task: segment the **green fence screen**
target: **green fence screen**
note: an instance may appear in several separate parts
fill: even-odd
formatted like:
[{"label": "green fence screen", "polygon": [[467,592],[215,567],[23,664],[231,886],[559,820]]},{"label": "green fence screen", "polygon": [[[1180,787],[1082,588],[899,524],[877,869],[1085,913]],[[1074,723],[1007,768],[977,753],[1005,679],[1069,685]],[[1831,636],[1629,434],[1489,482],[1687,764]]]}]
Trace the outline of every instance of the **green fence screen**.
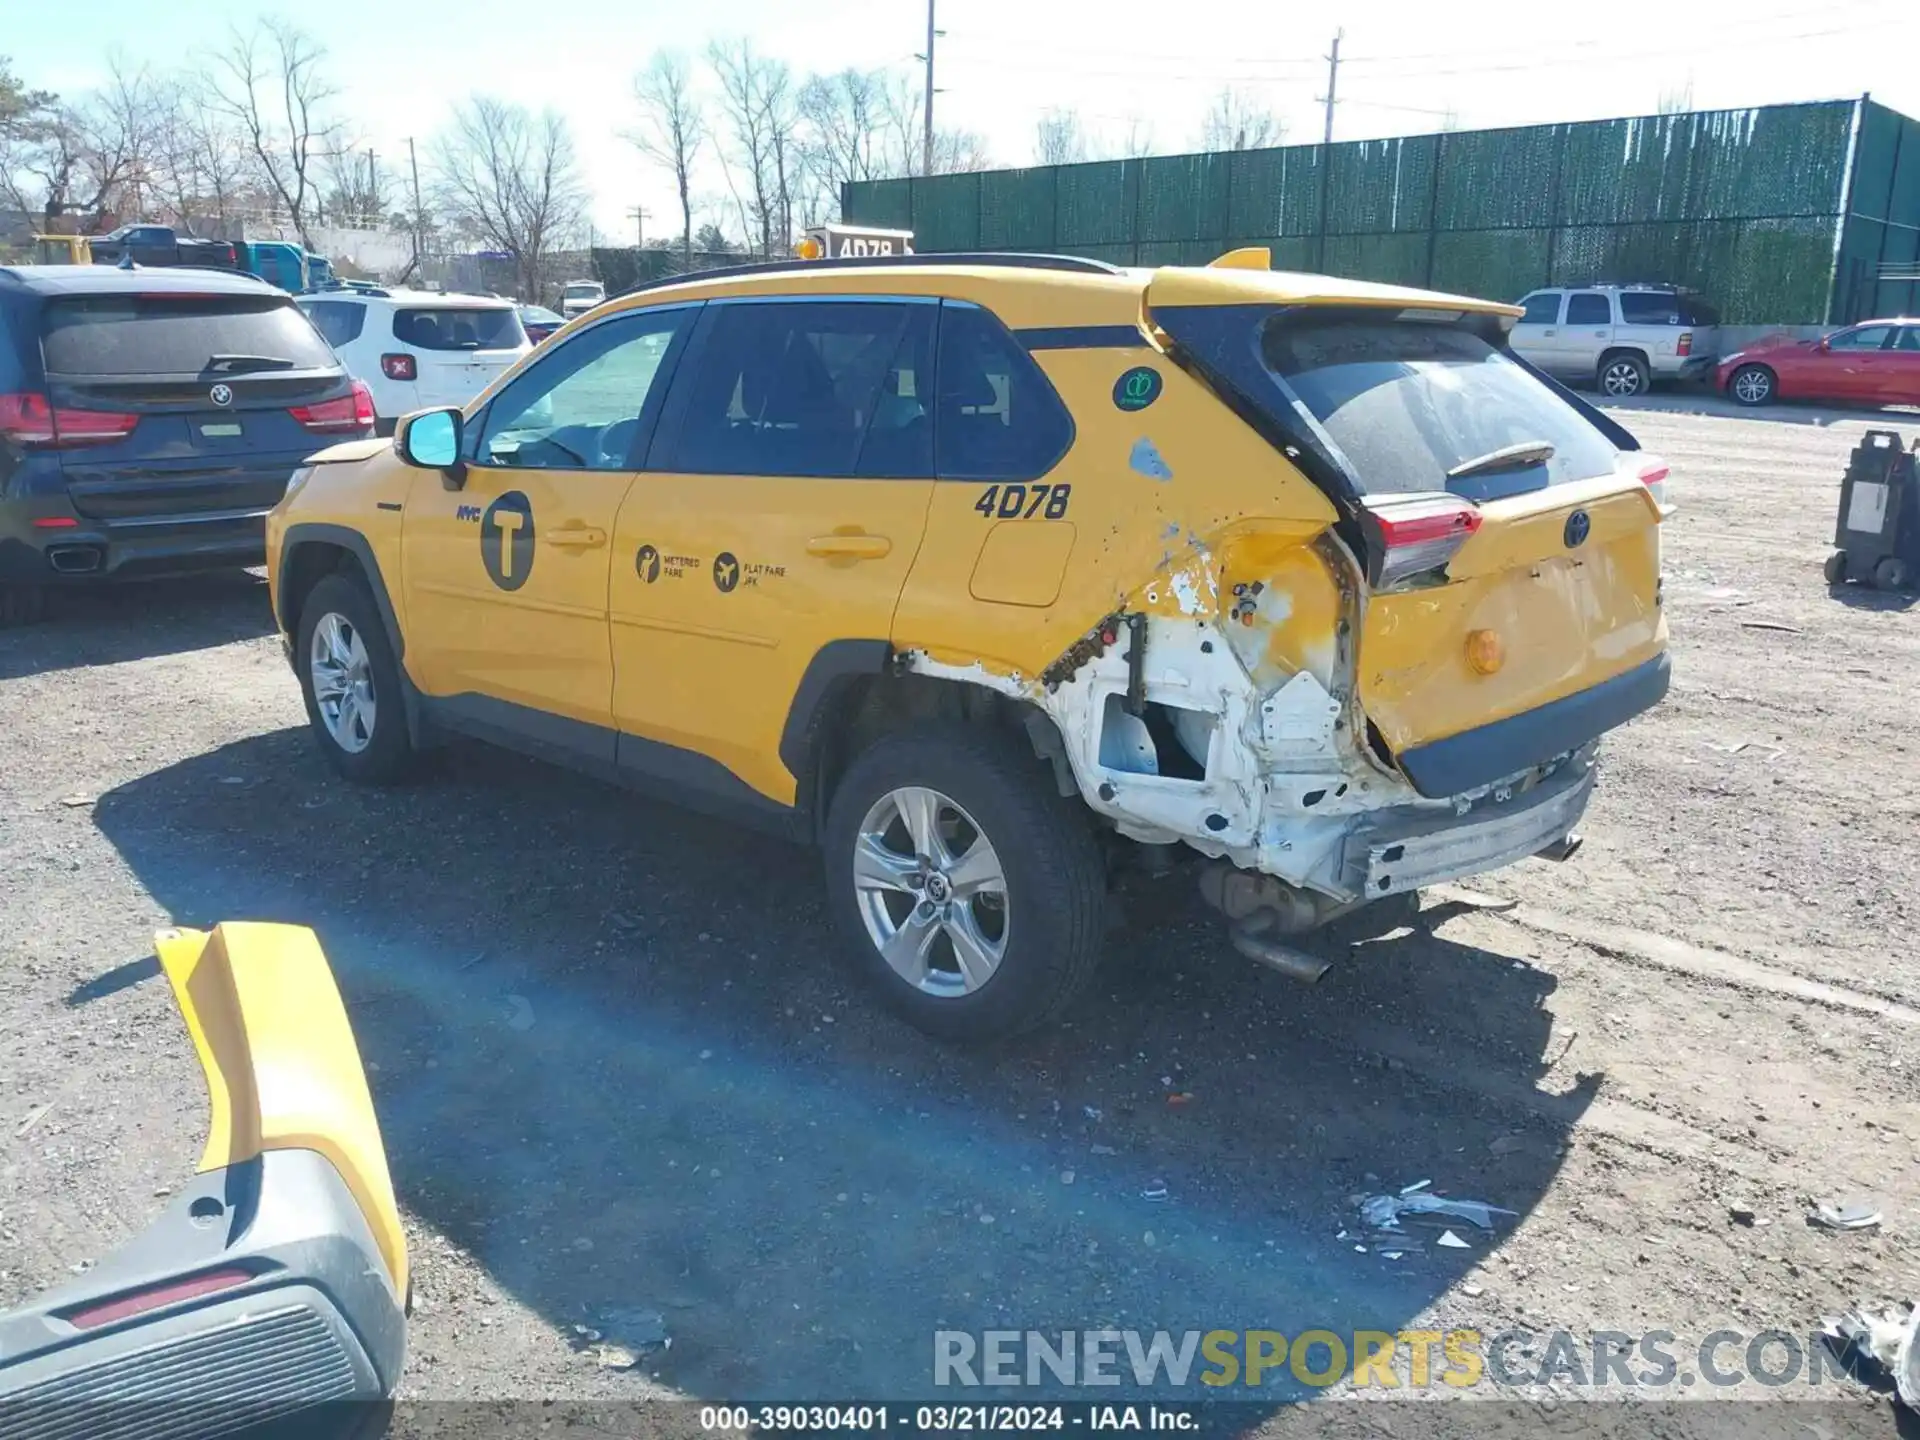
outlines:
[{"label": "green fence screen", "polygon": [[1540,285],[1602,280],[1675,282],[1700,289],[1730,324],[1815,324],[1920,308],[1920,124],[1869,101],[1841,101],[1133,160],[858,183],[845,187],[842,213],[852,222],[913,229],[919,251],[991,249],[1058,252],[1138,265],[1203,263],[1238,245],[1267,245],[1280,268],[1305,268],[1511,300]]}]

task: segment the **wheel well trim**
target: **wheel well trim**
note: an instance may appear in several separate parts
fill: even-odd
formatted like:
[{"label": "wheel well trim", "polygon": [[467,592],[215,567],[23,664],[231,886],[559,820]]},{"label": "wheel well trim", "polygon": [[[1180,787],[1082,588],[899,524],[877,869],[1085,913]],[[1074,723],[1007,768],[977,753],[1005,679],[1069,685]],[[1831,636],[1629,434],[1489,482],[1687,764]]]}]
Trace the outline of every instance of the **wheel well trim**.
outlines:
[{"label": "wheel well trim", "polygon": [[818,725],[835,691],[843,682],[857,677],[884,675],[893,658],[891,642],[873,639],[835,639],[824,644],[814,653],[794,692],[778,745],[779,758],[798,783],[803,785],[818,745]]},{"label": "wheel well trim", "polygon": [[284,580],[299,549],[306,545],[326,545],[345,550],[354,556],[367,580],[396,662],[404,660],[404,637],[381,569],[370,543],[362,533],[344,526],[315,522],[303,522],[288,527],[283,537],[276,572],[283,581],[276,599],[279,621],[283,632],[293,636],[298,626],[298,615],[289,613],[289,602]]}]

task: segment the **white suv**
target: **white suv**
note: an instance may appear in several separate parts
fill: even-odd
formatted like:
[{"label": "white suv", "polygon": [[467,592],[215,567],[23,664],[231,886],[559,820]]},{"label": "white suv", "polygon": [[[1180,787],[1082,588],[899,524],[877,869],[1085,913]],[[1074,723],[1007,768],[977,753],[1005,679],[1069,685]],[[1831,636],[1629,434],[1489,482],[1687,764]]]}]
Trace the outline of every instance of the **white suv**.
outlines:
[{"label": "white suv", "polygon": [[1590,382],[1608,398],[1624,398],[1646,393],[1654,380],[1711,379],[1717,362],[1719,317],[1692,292],[1674,285],[1592,285],[1542,288],[1526,295],[1520,302],[1525,312],[1510,332],[1510,348],[1530,363],[1560,379]]},{"label": "white suv", "polygon": [[391,434],[396,419],[418,409],[463,405],[532,348],[512,300],[426,291],[359,289],[299,296],[296,301],[355,378],[364,381],[373,396],[378,434]]},{"label": "white suv", "polygon": [[589,280],[577,280],[566,284],[561,292],[560,311],[565,318],[571,319],[592,309],[606,299],[604,287],[597,282]]}]

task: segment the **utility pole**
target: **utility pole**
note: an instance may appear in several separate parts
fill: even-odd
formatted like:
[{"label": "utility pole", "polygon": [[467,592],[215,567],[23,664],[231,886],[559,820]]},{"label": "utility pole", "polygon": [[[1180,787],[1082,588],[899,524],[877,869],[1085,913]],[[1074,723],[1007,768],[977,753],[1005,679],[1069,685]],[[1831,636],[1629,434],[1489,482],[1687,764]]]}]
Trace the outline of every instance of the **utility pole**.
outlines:
[{"label": "utility pole", "polygon": [[925,61],[923,135],[923,156],[922,175],[932,174],[934,134],[935,62],[935,45],[940,33],[935,27],[935,0],[927,0],[927,27]]},{"label": "utility pole", "polygon": [[1326,57],[1329,62],[1329,75],[1324,102],[1325,106],[1324,145],[1332,144],[1337,87],[1337,75],[1340,62],[1340,46],[1344,31],[1338,29],[1332,41],[1330,54]]},{"label": "utility pole", "polygon": [[363,215],[363,220],[371,218],[374,224],[378,225],[378,200],[377,159],[375,150],[369,148],[367,152],[367,172],[366,211]]},{"label": "utility pole", "polygon": [[625,213],[636,221],[636,249],[644,249],[644,221],[651,213],[642,207],[636,205]]},{"label": "utility pole", "polygon": [[413,137],[408,137],[408,148],[412,179],[413,205],[414,265],[416,283],[425,284],[422,201],[417,161]]}]

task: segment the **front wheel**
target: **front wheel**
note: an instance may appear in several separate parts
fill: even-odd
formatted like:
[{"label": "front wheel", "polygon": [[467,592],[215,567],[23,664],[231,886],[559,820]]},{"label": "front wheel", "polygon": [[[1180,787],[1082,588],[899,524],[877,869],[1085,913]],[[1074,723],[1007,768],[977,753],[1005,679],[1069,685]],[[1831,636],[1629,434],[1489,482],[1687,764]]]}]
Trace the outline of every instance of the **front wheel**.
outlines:
[{"label": "front wheel", "polygon": [[398,667],[370,592],[358,576],[333,573],[316,584],[301,609],[295,640],[295,656],[309,722],[330,765],[345,778],[361,783],[386,784],[401,778],[414,756],[405,715]]},{"label": "front wheel", "polygon": [[1600,391],[1609,398],[1619,399],[1630,398],[1646,393],[1650,387],[1650,372],[1645,361],[1632,354],[1616,354],[1601,361],[1597,376],[1597,384]]},{"label": "front wheel", "polygon": [[1746,365],[1737,369],[1731,377],[1728,386],[1728,393],[1738,404],[1752,407],[1770,403],[1776,391],[1776,378],[1767,367],[1759,365]]},{"label": "front wheel", "polygon": [[1048,774],[1002,732],[963,726],[929,726],[885,737],[855,761],[836,790],[824,835],[830,902],[859,970],[889,1008],[915,1027],[944,1040],[975,1044],[1003,1039],[1051,1021],[1085,987],[1099,958],[1105,897],[1105,870],[1090,826],[1075,801],[1060,798]]}]

